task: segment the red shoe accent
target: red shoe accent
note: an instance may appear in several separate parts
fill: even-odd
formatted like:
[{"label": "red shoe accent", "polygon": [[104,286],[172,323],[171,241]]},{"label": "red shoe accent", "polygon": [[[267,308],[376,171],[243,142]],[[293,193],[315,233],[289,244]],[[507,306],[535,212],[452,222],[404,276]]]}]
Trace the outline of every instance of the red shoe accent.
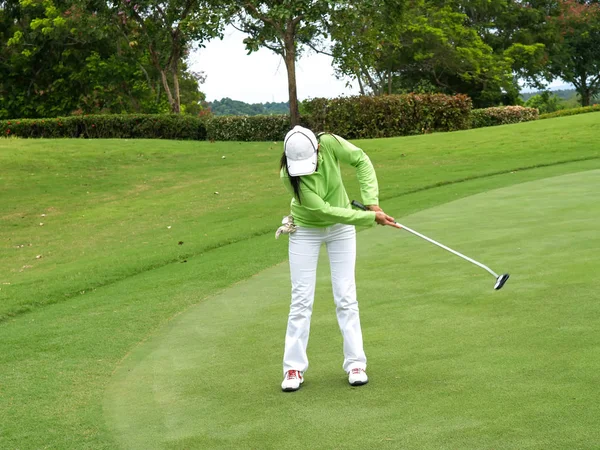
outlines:
[{"label": "red shoe accent", "polygon": [[299,371],[295,370],[291,370],[286,373],[286,379],[290,380],[291,379],[295,379],[297,378],[301,380],[302,378],[302,376]]}]

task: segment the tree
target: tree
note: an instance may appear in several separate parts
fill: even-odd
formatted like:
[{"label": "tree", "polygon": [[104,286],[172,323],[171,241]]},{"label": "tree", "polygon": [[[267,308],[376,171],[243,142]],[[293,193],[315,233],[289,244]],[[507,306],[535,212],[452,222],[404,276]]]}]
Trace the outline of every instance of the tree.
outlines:
[{"label": "tree", "polygon": [[9,117],[9,111],[8,98],[11,87],[10,78],[12,70],[12,63],[11,61],[14,50],[7,45],[8,41],[19,28],[18,24],[20,20],[20,8],[17,0],[0,0],[0,119]]},{"label": "tree", "polygon": [[159,0],[117,0],[112,9],[121,31],[128,40],[130,46],[142,46],[148,50],[153,65],[160,74],[163,87],[168,99],[172,112],[179,113],[181,109],[181,101],[179,77],[181,60],[186,57],[193,42],[201,47],[210,38],[221,37],[225,10],[222,2],[214,0],[169,0],[164,2]]},{"label": "tree", "polygon": [[[64,2],[23,0],[11,2],[12,27],[8,38],[1,47],[3,58],[2,81],[3,87],[0,92],[5,117],[50,117],[70,113],[80,108],[88,98],[88,107],[102,109],[106,107],[119,111],[128,108],[122,104],[141,102],[146,93],[130,84],[135,72],[139,70],[136,60],[142,55],[135,55],[128,49],[120,50],[113,38],[114,30],[104,19],[102,13],[106,9],[104,4],[85,0]],[[106,100],[102,106],[96,101],[100,96]]]},{"label": "tree", "polygon": [[[149,51],[141,45],[133,45],[121,35],[106,3],[93,0],[7,0],[1,6],[0,15],[0,118],[52,117],[77,113],[124,113],[133,112],[156,113],[171,111],[170,105],[162,85],[161,74],[153,66]],[[179,77],[186,81],[182,85],[182,103],[188,103],[187,112],[192,113],[198,109],[201,101],[198,85],[202,78],[196,78],[186,68],[182,58],[179,64]]]},{"label": "tree", "polygon": [[335,11],[330,22],[331,35],[335,42],[333,49],[334,61],[339,74],[356,77],[363,94],[367,88],[374,94],[411,91],[428,91],[470,94],[476,106],[485,106],[505,101],[506,93],[516,98],[518,89],[511,70],[511,60],[503,55],[496,55],[491,47],[485,43],[475,30],[467,26],[468,16],[448,6],[442,6],[427,0],[416,0],[405,3],[400,0],[357,1]]},{"label": "tree", "polygon": [[248,35],[244,41],[249,54],[264,46],[283,58],[287,69],[291,125],[297,125],[300,121],[295,68],[296,61],[305,46],[312,47],[317,39],[323,35],[323,27],[319,26],[328,13],[330,2],[323,0],[239,0],[233,2],[234,10],[237,20],[236,27]]},{"label": "tree", "polygon": [[551,113],[565,108],[560,99],[557,95],[552,93],[548,91],[543,92],[539,93],[532,96],[525,102],[525,106],[528,107],[536,108],[539,110],[540,114]]},{"label": "tree", "polygon": [[556,38],[555,34],[548,25],[548,16],[553,15],[556,8],[556,0],[453,0],[449,3],[441,0],[442,4],[464,13],[467,18],[465,25],[476,31],[485,43],[491,47],[495,55],[506,58],[510,61],[514,74],[532,87],[542,88],[548,79],[547,65],[548,61],[546,48],[555,42]]},{"label": "tree", "polygon": [[568,0],[560,0],[560,14],[551,19],[560,35],[560,41],[550,49],[550,70],[553,75],[573,84],[578,92],[582,106],[589,106],[593,98],[600,93],[600,5],[596,2]]},{"label": "tree", "polygon": [[503,55],[494,53],[492,47],[485,43],[475,30],[467,25],[467,16],[449,6],[437,7],[425,1],[415,3],[408,13],[410,18],[402,39],[407,43],[400,52],[405,63],[399,74],[399,87],[414,90],[425,82],[436,87],[436,91],[451,94],[461,93],[470,95],[475,106],[482,107],[502,103],[513,103],[512,99],[518,95],[518,89],[511,70],[511,61]]},{"label": "tree", "polygon": [[184,64],[183,70],[180,73],[180,83],[181,112],[187,114],[196,116],[206,109],[206,95],[200,91],[200,84],[204,83],[206,77],[203,72],[189,72]]},{"label": "tree", "polygon": [[393,76],[402,63],[399,59],[398,54],[403,45],[401,35],[405,25],[405,0],[376,0],[372,1],[339,2],[334,9],[328,22],[328,31],[334,42],[331,55],[334,59],[334,64],[339,75],[354,78],[358,81],[361,94],[364,95],[369,91],[377,95],[385,93],[392,94],[392,86]]}]

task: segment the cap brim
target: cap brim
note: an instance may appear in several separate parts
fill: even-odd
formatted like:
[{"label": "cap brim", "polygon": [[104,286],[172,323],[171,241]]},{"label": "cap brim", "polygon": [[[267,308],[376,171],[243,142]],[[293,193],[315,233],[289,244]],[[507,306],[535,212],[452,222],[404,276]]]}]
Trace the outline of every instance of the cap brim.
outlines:
[{"label": "cap brim", "polygon": [[317,155],[316,151],[311,158],[305,160],[297,161],[287,160],[287,164],[288,172],[290,176],[302,176],[309,175],[313,174],[316,170],[317,166]]}]

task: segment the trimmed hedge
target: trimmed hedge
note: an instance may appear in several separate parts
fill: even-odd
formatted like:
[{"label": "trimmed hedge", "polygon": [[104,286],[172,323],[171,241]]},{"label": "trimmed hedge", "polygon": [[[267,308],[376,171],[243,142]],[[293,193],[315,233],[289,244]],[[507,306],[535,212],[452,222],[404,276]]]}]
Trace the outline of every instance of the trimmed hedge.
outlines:
[{"label": "trimmed hedge", "polygon": [[306,123],[314,130],[332,132],[347,138],[373,138],[420,134],[436,131],[452,131],[470,128],[472,101],[467,95],[450,96],[441,94],[407,94],[405,95],[391,95],[376,97],[360,96],[332,99],[317,98],[303,103],[310,116]]},{"label": "trimmed hedge", "polygon": [[26,138],[130,138],[196,140],[206,140],[206,129],[205,120],[193,116],[177,115],[97,115],[61,117],[49,119],[28,119],[6,120],[0,121],[0,136],[14,136]]},{"label": "trimmed hedge", "polygon": [[[339,98],[331,100],[319,98],[303,103],[308,113],[301,117],[301,124],[317,132],[324,131],[333,132],[350,139],[386,137],[419,134],[437,131],[450,131],[513,123],[599,111],[600,105],[564,110],[539,116],[537,109],[518,106],[497,107],[471,110],[472,104],[470,98],[464,95],[450,96],[439,94],[424,95],[411,94],[377,97],[359,97]],[[48,119],[14,119],[0,121],[0,137],[47,138],[130,138],[235,141],[281,141],[290,128],[290,119],[288,115],[253,116],[226,116],[198,117],[183,115],[139,115],[96,115],[63,117]]]},{"label": "trimmed hedge", "polygon": [[575,115],[593,112],[600,112],[600,105],[593,105],[593,106],[574,108],[557,111],[556,112],[543,114],[539,116],[539,119],[544,119]]},{"label": "trimmed hedge", "polygon": [[256,116],[215,116],[211,117],[206,120],[207,138],[212,141],[282,141],[287,133],[291,128],[291,124],[289,115],[258,115]]},{"label": "trimmed hedge", "polygon": [[471,113],[471,128],[476,128],[524,122],[538,119],[539,115],[539,111],[535,108],[531,108],[519,106],[507,106],[503,107],[493,107],[482,109],[474,109]]},{"label": "trimmed hedge", "polygon": [[134,138],[162,139],[238,141],[269,141],[282,140],[290,127],[290,117],[286,115],[260,116],[218,116],[203,118],[184,115],[96,115],[61,117],[49,119],[21,119],[0,121],[0,136],[13,136],[27,138]]}]

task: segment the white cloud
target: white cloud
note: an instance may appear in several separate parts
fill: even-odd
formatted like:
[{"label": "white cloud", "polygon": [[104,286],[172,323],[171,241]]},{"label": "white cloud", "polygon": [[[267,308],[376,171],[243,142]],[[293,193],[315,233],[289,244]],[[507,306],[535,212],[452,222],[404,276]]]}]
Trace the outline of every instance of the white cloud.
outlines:
[{"label": "white cloud", "polygon": [[[249,103],[278,102],[285,102],[289,99],[286,67],[282,58],[267,49],[262,49],[248,56],[243,43],[245,35],[231,27],[226,27],[224,40],[214,40],[208,43],[205,48],[195,50],[190,58],[190,68],[195,71],[204,71],[207,76],[206,82],[200,88],[206,94],[208,102],[227,97]],[[348,88],[345,80],[335,79],[330,57],[312,52],[304,54],[296,64],[297,93],[300,100],[317,97],[331,98],[358,94],[358,87]]]}]

